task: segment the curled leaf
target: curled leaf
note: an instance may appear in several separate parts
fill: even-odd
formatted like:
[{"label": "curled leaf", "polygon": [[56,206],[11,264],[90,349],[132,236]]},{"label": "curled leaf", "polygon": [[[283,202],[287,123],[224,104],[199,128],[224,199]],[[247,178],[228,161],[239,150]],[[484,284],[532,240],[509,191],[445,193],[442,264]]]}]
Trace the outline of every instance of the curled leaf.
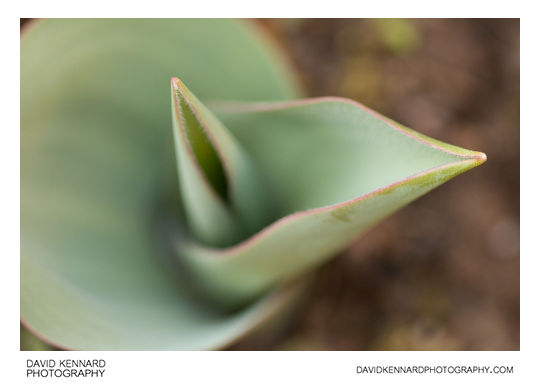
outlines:
[{"label": "curled leaf", "polygon": [[262,297],[249,307],[229,314],[218,311],[197,300],[176,272],[165,237],[168,214],[180,214],[174,141],[171,129],[170,78],[180,72],[184,81],[193,85],[200,99],[283,100],[298,96],[291,77],[274,48],[244,21],[194,19],[177,20],[161,19],[49,19],[36,22],[23,32],[21,43],[21,283],[20,294],[22,323],[43,339],[61,348],[94,350],[201,349],[221,348],[247,333],[271,315],[280,312],[298,293],[298,287],[285,287]]},{"label": "curled leaf", "polygon": [[[300,96],[276,51],[243,23],[222,20],[42,20],[25,33],[21,45],[21,318],[25,326],[53,345],[73,349],[213,349],[225,346],[293,303],[305,285],[304,275],[344,247],[358,235],[389,214],[460,173],[485,161],[485,155],[444,144],[413,132],[352,101],[335,98],[286,101]],[[168,93],[168,82],[177,73],[193,92],[175,78]],[[236,309],[226,313],[219,306]]]},{"label": "curled leaf", "polygon": [[267,220],[269,208],[262,180],[253,167],[251,159],[237,140],[229,131],[189,90],[178,78],[172,78],[172,114],[180,183],[184,205],[191,228],[198,238],[209,244],[221,246],[233,244],[262,227]]},{"label": "curled leaf", "polygon": [[178,255],[191,269],[207,294],[225,305],[234,305],[248,301],[278,283],[299,275],[322,263],[347,245],[357,236],[396,210],[459,174],[484,162],[486,158],[483,153],[466,150],[437,141],[408,129],[351,100],[329,97],[288,102],[266,103],[222,103],[214,105],[214,110],[238,141],[249,153],[256,167],[267,182],[274,199],[279,220],[243,242],[224,249],[210,248],[196,242],[182,241],[177,244]]}]

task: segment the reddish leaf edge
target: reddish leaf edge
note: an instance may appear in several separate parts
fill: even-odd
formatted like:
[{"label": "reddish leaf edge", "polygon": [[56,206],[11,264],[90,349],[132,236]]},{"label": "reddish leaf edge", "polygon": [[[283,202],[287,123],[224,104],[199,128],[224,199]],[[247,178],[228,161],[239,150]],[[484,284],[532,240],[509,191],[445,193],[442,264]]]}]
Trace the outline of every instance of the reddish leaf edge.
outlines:
[{"label": "reddish leaf edge", "polygon": [[[390,184],[355,198],[343,202],[297,212],[287,215],[277,220],[241,242],[232,246],[221,248],[217,248],[197,243],[191,243],[190,246],[212,252],[208,257],[231,257],[253,246],[265,237],[269,236],[280,227],[290,222],[305,216],[332,210],[357,204],[380,193],[387,192],[399,186],[449,167],[453,167],[460,164],[465,165],[469,162],[469,166],[465,167],[459,172],[455,174],[452,178],[487,161],[487,157],[485,153],[467,150],[456,147],[455,148],[469,153],[467,154],[462,153],[437,145],[438,141],[406,128],[360,103],[350,99],[332,96],[321,97],[279,102],[256,102],[250,103],[231,101],[216,101],[205,104],[213,111],[220,112],[230,112],[234,113],[265,112],[276,110],[290,109],[303,106],[329,102],[339,102],[349,104],[362,109],[379,119],[399,132],[425,145],[462,159],[458,161],[445,164],[422,171]],[[455,147],[449,144],[450,147]]]}]

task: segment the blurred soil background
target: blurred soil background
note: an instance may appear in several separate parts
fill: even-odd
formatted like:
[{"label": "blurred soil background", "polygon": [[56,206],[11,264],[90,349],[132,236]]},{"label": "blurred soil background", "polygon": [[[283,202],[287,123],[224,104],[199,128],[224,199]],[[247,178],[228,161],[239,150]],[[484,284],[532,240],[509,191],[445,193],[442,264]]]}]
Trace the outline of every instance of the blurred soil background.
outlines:
[{"label": "blurred soil background", "polygon": [[285,20],[258,20],[259,24],[273,35],[299,74],[307,96],[341,96],[354,99],[413,129],[443,141],[487,153],[488,162],[431,192],[387,219],[363,236],[348,250],[318,271],[313,289],[298,311],[297,319],[282,336],[271,339],[247,340],[235,349],[406,350],[519,350],[519,135],[520,25],[518,19],[449,19],[389,20],[289,19]]},{"label": "blurred soil background", "polygon": [[[230,349],[406,350],[518,350],[519,346],[519,129],[520,24],[518,19],[422,19],[418,20],[308,19],[265,20],[257,20],[257,24],[272,35],[297,71],[307,96],[340,96],[354,99],[413,129],[449,143],[487,153],[489,161],[431,192],[387,219],[363,236],[345,252],[317,272],[313,287],[283,332],[250,337]],[[44,346],[21,327],[21,345],[40,350]]]}]

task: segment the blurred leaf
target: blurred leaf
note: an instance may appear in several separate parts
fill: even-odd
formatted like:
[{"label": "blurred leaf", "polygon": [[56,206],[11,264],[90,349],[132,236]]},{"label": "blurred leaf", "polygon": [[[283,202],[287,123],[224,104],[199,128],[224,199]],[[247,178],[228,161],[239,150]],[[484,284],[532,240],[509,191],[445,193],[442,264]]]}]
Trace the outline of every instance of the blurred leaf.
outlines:
[{"label": "blurred leaf", "polygon": [[54,348],[45,343],[35,336],[29,331],[21,324],[20,327],[20,351],[45,351],[54,350]]},{"label": "blurred leaf", "polygon": [[201,99],[283,100],[297,96],[291,76],[274,49],[245,22],[192,19],[183,20],[81,19],[77,20],[45,20],[29,25],[21,40],[21,314],[25,323],[45,338],[69,349],[212,349],[224,346],[247,332],[294,297],[297,288],[284,288],[269,294],[244,310],[229,315],[218,312],[195,300],[174,271],[176,265],[168,260],[169,250],[163,235],[165,218],[178,211],[174,143],[171,130],[169,81],[175,73],[181,73],[184,81],[192,85]]}]

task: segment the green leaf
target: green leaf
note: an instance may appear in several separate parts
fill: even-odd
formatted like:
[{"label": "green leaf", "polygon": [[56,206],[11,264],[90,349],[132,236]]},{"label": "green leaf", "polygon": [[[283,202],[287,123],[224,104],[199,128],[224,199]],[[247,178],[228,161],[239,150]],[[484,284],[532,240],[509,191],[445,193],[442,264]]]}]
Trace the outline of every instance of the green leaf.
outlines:
[{"label": "green leaf", "polygon": [[294,297],[296,288],[284,288],[265,296],[248,308],[228,315],[217,311],[198,301],[173,271],[176,265],[168,258],[170,250],[163,235],[168,215],[179,213],[174,143],[171,129],[169,81],[174,74],[181,73],[184,81],[192,86],[201,99],[285,100],[297,96],[289,74],[274,49],[246,23],[226,20],[173,20],[86,20],[46,20],[37,22],[24,31],[21,44],[21,316],[24,323],[43,338],[66,349],[212,349],[222,347],[249,331],[272,312],[277,312]]},{"label": "green leaf", "polygon": [[21,323],[20,328],[20,351],[45,351],[54,350],[51,346],[45,343],[35,336],[24,327],[23,327]]},{"label": "green leaf", "polygon": [[483,153],[470,151],[436,141],[406,128],[353,101],[339,98],[320,98],[280,103],[222,103],[214,107],[215,112],[249,154],[255,166],[268,183],[279,220],[243,242],[225,249],[209,248],[196,242],[182,241],[176,246],[180,258],[191,269],[205,293],[227,307],[244,303],[279,283],[300,275],[323,262],[347,245],[360,234],[396,210],[457,175],[484,162],[486,158]]},{"label": "green leaf", "polygon": [[235,138],[207,108],[199,101],[179,79],[172,78],[172,94],[173,124],[180,182],[184,204],[191,230],[204,242],[218,246],[231,245],[259,229],[268,221],[269,207],[263,186],[263,181],[252,165],[252,160]]},{"label": "green leaf", "polygon": [[[29,28],[21,42],[21,316],[24,324],[51,344],[73,349],[211,349],[225,346],[290,305],[303,289],[304,275],[385,216],[456,175],[485,161],[484,155],[443,144],[402,127],[353,102],[335,98],[269,103],[299,96],[277,52],[244,24],[223,20],[46,20]],[[177,73],[192,91],[178,81],[173,81],[173,127],[171,131],[169,79]],[[207,104],[211,100],[267,101],[262,103]],[[208,304],[207,297],[231,309],[250,302],[232,313]]]}]

